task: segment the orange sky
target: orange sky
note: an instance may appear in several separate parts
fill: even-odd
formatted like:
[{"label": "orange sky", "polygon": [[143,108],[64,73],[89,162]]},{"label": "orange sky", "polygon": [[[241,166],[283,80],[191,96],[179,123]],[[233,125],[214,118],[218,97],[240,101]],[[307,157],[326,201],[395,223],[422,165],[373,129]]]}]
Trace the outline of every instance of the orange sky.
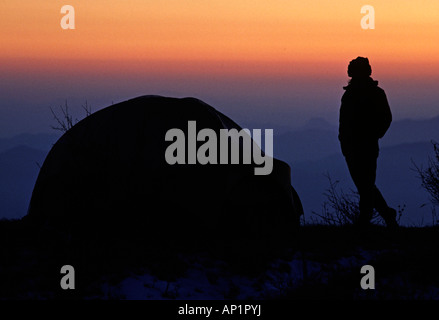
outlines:
[{"label": "orange sky", "polygon": [[[403,64],[406,71],[426,75],[439,73],[439,0],[388,0],[384,1],[346,0],[303,1],[285,0],[169,0],[160,1],[130,0],[101,0],[85,1],[47,0],[43,1],[27,0],[16,1],[4,0],[0,2],[1,17],[0,22],[0,60],[3,65],[19,67],[26,60],[27,67],[52,66],[51,60],[58,59],[57,68],[63,65],[80,70],[99,67],[91,61],[121,61],[134,69],[137,64],[149,64],[166,70],[167,62],[184,69],[184,64],[178,64],[174,61],[202,62],[201,70],[206,67],[218,68],[218,62],[230,63],[232,69],[244,60],[242,72],[249,72],[259,68],[261,72],[275,69],[281,72],[298,71],[306,73],[321,72],[322,68],[334,71],[341,66],[345,67],[349,60],[359,55],[368,56],[375,65],[382,66],[385,72],[400,72]],[[60,26],[61,15],[60,10],[64,4],[71,4],[76,10],[76,30],[63,30]],[[365,4],[374,5],[376,17],[376,30],[363,30],[360,25],[361,16],[360,9]]]}]

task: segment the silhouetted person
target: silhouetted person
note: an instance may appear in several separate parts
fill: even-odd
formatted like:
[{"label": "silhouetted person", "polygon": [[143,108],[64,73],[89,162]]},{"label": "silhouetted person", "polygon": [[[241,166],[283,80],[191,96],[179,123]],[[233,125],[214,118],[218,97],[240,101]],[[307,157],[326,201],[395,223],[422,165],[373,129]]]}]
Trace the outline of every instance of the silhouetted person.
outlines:
[{"label": "silhouetted person", "polygon": [[375,208],[383,218],[389,227],[397,226],[395,209],[389,207],[375,184],[379,145],[378,140],[384,136],[392,121],[392,116],[385,92],[378,86],[378,82],[371,78],[371,67],[367,58],[358,57],[351,61],[348,67],[348,76],[352,78],[344,89],[346,90],[342,97],[339,122],[339,136],[342,152],[345,158],[351,176],[360,196],[360,213],[357,224],[361,226],[369,226]]}]

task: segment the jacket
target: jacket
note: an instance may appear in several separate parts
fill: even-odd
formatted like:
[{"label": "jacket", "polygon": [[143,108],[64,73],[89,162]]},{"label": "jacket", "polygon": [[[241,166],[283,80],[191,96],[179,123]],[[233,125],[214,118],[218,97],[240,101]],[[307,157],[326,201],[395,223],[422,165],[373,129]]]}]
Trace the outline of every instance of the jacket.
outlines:
[{"label": "jacket", "polygon": [[384,90],[378,86],[378,82],[369,77],[362,79],[357,79],[353,78],[348,86],[343,88],[347,91],[342,95],[339,119],[339,138],[343,155],[360,154],[372,154],[378,157],[379,149],[378,140],[384,136],[390,126],[392,120],[392,116],[389,104]]}]

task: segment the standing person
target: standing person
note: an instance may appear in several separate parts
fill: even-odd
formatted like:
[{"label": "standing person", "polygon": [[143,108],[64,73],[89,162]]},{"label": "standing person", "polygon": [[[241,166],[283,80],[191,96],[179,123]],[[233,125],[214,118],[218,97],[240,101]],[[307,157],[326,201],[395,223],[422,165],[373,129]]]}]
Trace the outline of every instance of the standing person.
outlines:
[{"label": "standing person", "polygon": [[372,69],[367,58],[358,57],[351,61],[348,67],[348,75],[351,79],[345,89],[341,102],[339,124],[339,138],[342,152],[345,158],[351,176],[360,196],[360,214],[356,223],[360,226],[368,226],[372,218],[374,208],[379,212],[388,227],[397,227],[396,210],[388,206],[380,191],[375,185],[377,164],[377,160],[379,153],[379,145],[378,140],[384,136],[392,121],[392,116],[385,92],[378,86],[378,82],[371,78]]}]

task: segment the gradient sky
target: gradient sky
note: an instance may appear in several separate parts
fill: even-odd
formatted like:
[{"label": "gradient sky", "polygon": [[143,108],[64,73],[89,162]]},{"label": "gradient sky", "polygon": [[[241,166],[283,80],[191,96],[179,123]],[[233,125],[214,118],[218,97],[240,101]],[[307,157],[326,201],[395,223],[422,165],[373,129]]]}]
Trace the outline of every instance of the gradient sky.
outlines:
[{"label": "gradient sky", "polygon": [[[0,4],[0,96],[0,137],[27,131],[48,131],[52,122],[49,107],[58,105],[67,99],[70,104],[79,105],[86,99],[96,110],[109,104],[143,94],[158,94],[176,96],[196,96],[224,112],[242,124],[263,123],[296,126],[313,117],[321,117],[336,123],[342,87],[347,82],[346,68],[349,61],[358,56],[368,56],[371,62],[374,76],[386,91],[396,119],[408,117],[415,118],[431,117],[439,114],[439,0],[387,0],[375,1],[339,0],[307,1],[281,0],[166,0],[162,1],[126,0],[60,1],[2,0]],[[76,10],[76,30],[63,30],[60,26],[61,6],[71,4]],[[362,6],[367,4],[375,7],[375,30],[363,30],[360,25]]]}]

